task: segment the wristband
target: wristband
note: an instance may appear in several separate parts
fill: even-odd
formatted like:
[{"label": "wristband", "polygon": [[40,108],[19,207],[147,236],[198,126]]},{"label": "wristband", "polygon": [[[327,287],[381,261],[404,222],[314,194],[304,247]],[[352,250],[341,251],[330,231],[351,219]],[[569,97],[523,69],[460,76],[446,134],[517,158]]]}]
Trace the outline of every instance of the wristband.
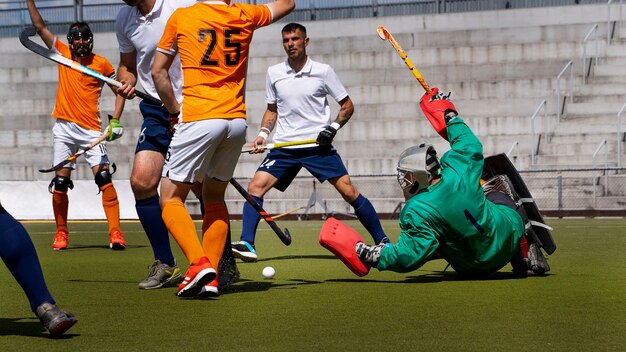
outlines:
[{"label": "wristband", "polygon": [[265,127],[261,127],[260,129],[261,131],[265,131],[267,134],[271,133],[271,130],[269,128]]},{"label": "wristband", "polygon": [[267,140],[268,136],[269,137],[268,133],[264,132],[265,131],[260,131],[258,135],[258,137],[261,137]]},{"label": "wristband", "polygon": [[338,123],[336,122],[332,122],[334,123],[331,123],[330,127],[334,128],[335,130],[339,130],[341,127],[342,126]]}]

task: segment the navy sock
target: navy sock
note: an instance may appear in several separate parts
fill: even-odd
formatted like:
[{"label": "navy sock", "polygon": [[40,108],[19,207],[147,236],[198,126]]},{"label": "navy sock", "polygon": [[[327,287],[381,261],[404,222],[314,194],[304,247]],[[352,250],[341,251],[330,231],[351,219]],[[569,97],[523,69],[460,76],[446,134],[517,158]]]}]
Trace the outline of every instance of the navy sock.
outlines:
[{"label": "navy sock", "polygon": [[56,304],[48,289],[45,282],[39,260],[34,246],[29,236],[24,227],[9,214],[4,211],[0,211],[0,256],[10,271],[24,291],[30,303],[31,310],[35,311],[38,306],[46,302]]},{"label": "navy sock", "polygon": [[[242,222],[242,232],[239,240],[245,241],[251,244],[254,244],[257,228],[261,218],[261,215],[255,210],[253,206],[246,202],[243,207]],[[252,195],[251,196],[261,207],[263,204],[263,199]]]},{"label": "navy sock", "polygon": [[377,244],[387,237],[386,236],[383,230],[378,216],[373,206],[369,200],[365,197],[360,194],[350,205],[354,208],[355,214],[361,223],[367,230]]},{"label": "navy sock", "polygon": [[138,216],[151,245],[154,255],[155,260],[159,260],[164,263],[171,266],[175,264],[175,260],[170,245],[168,231],[162,219],[162,211],[159,202],[159,196],[155,194],[155,196],[141,200],[137,200],[135,205]]}]

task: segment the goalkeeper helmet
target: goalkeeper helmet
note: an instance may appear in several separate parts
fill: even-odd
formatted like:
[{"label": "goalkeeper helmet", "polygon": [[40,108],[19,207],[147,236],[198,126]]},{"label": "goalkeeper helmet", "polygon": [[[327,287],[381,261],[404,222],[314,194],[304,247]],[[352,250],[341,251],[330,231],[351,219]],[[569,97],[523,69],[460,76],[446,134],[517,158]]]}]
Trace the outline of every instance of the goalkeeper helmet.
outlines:
[{"label": "goalkeeper helmet", "polygon": [[427,188],[433,179],[439,178],[441,173],[439,160],[433,145],[420,144],[419,146],[413,146],[402,152],[398,163],[397,172],[398,170],[397,178],[404,194],[405,200],[409,199],[422,190]]},{"label": "goalkeeper helmet", "polygon": [[[77,22],[70,25],[70,27],[67,36],[69,46],[74,56],[79,57],[86,57],[90,55],[92,51],[93,47],[93,34],[88,24],[84,22]],[[78,39],[82,39],[81,43],[75,43]]]}]

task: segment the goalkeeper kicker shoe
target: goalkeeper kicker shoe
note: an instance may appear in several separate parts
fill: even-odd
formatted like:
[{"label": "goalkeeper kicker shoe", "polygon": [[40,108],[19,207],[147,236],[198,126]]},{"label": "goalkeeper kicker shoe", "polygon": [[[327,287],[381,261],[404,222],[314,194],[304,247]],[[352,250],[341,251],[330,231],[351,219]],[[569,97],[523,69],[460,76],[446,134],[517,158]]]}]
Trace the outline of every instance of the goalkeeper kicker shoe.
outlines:
[{"label": "goalkeeper kicker shoe", "polygon": [[232,243],[232,250],[234,255],[238,258],[245,262],[256,262],[258,258],[254,245],[251,244],[245,241],[240,241]]},{"label": "goalkeeper kicker shoe", "polygon": [[157,289],[181,276],[180,271],[176,264],[172,266],[161,262],[160,260],[156,260],[150,265],[149,270],[148,277],[144,280],[138,284],[138,288],[147,290],[152,289]]},{"label": "goalkeeper kicker shoe", "polygon": [[202,257],[197,263],[190,266],[186,273],[183,281],[179,286],[177,296],[182,297],[193,297],[199,294],[203,286],[213,281],[216,277],[216,272],[207,257]]},{"label": "goalkeeper kicker shoe", "polygon": [[67,249],[68,243],[68,238],[69,236],[67,232],[62,230],[57,230],[57,231],[54,237],[54,241],[52,246],[54,250],[63,250]]},{"label": "goalkeeper kicker shoe", "polygon": [[358,242],[355,249],[357,254],[362,262],[370,265],[375,266],[378,264],[381,255],[382,249],[388,244],[381,244],[377,245],[369,246],[362,242]]},{"label": "goalkeeper kicker shoe", "polygon": [[550,269],[549,265],[541,249],[534,243],[529,245],[528,257],[529,261],[529,274],[534,275],[540,276],[541,275],[545,275]]},{"label": "goalkeeper kicker shoe", "polygon": [[38,306],[35,312],[37,316],[46,329],[54,336],[60,336],[77,323],[77,320],[73,314],[63,311],[56,305],[47,302]]},{"label": "goalkeeper kicker shoe", "polygon": [[111,231],[110,236],[110,248],[114,250],[124,250],[126,246],[126,243],[124,239],[124,233],[118,229],[115,229]]}]

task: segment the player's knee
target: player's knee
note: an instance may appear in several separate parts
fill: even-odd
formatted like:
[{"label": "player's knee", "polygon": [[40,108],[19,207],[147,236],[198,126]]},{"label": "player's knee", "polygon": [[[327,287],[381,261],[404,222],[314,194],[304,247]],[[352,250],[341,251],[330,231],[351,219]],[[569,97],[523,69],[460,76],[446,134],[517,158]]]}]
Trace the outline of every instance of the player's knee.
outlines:
[{"label": "player's knee", "polygon": [[344,200],[349,203],[351,203],[356,200],[359,196],[360,194],[356,188],[354,186],[350,185],[349,187],[337,187],[337,189],[341,195]]},{"label": "player's knee", "polygon": [[67,189],[73,189],[74,185],[72,181],[69,177],[57,176],[55,176],[51,181],[48,188],[50,193],[53,193],[53,190],[58,192],[65,193],[69,190]]},{"label": "player's knee", "polygon": [[98,186],[101,189],[108,184],[112,184],[112,175],[107,168],[103,170],[100,170],[96,173],[95,178],[95,182]]}]

